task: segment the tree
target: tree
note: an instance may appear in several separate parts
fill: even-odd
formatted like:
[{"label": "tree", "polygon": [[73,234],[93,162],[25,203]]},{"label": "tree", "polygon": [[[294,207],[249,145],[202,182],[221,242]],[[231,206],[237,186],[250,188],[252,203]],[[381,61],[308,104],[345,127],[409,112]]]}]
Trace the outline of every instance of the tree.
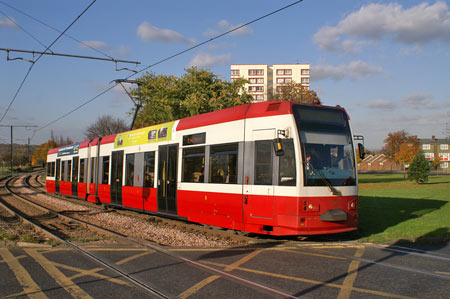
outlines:
[{"label": "tree", "polygon": [[428,180],[428,177],[430,173],[431,169],[430,163],[426,159],[422,152],[418,152],[415,156],[407,171],[408,179],[411,180],[415,180],[417,184],[422,183]]},{"label": "tree", "polygon": [[432,162],[432,165],[435,170],[437,170],[441,162],[441,158],[438,154],[438,156],[436,156]]},{"label": "tree", "polygon": [[47,158],[47,154],[49,150],[58,147],[57,143],[53,140],[49,140],[49,141],[38,146],[38,147],[34,152],[32,156],[32,166],[38,166],[42,165],[46,162]]},{"label": "tree", "polygon": [[[444,135],[450,139],[450,123],[448,120],[445,124]],[[447,112],[447,119],[450,119],[450,112]]]},{"label": "tree", "polygon": [[92,139],[117,133],[122,132],[129,130],[129,126],[125,122],[125,121],[119,118],[115,118],[110,115],[100,116],[97,121],[89,126],[86,131],[85,136],[88,139]]},{"label": "tree", "polygon": [[34,152],[32,156],[31,162],[32,166],[38,166],[42,165],[46,162],[47,158],[47,154],[49,150],[55,148],[66,145],[72,144],[74,143],[71,139],[67,137],[65,138],[62,136],[55,136],[52,130],[51,132],[51,137],[49,141],[38,146],[36,150]]},{"label": "tree", "polygon": [[403,164],[410,164],[417,153],[419,152],[420,148],[419,144],[409,143],[402,143],[398,152],[396,152],[394,156],[396,162],[397,161]]},{"label": "tree", "polygon": [[411,136],[404,130],[393,132],[394,133],[389,133],[387,138],[384,141],[385,144],[381,151],[387,156],[389,160],[398,163],[402,163],[396,158],[396,154],[400,151],[402,144],[410,144],[414,147],[419,147],[420,143],[417,136]]},{"label": "tree", "polygon": [[57,146],[56,147],[73,144],[74,142],[68,137],[64,138],[62,135],[58,136],[55,136],[52,130],[51,133],[51,138],[50,140],[54,142]]},{"label": "tree", "polygon": [[135,127],[137,128],[170,121],[199,114],[213,111],[248,103],[253,99],[243,88],[246,82],[244,79],[238,79],[230,83],[219,78],[211,72],[193,67],[186,70],[186,74],[179,78],[174,76],[160,75],[156,75],[152,73],[148,73],[137,79],[140,84],[138,88],[131,91],[140,101],[142,105],[135,122]]},{"label": "tree", "polygon": [[285,101],[292,101],[301,103],[305,103],[312,102],[312,100],[317,99],[321,104],[321,100],[318,97],[315,91],[311,90],[299,83],[292,82],[284,84],[283,86],[277,86],[278,90],[274,91],[273,89],[269,89],[268,94],[268,100]]}]

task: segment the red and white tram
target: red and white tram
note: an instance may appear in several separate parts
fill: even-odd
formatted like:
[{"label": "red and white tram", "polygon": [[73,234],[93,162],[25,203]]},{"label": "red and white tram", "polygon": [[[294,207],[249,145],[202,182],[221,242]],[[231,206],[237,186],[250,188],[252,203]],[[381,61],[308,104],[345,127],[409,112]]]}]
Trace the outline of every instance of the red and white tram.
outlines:
[{"label": "red and white tram", "polygon": [[50,150],[47,159],[47,191],[75,197],[93,202],[178,218],[193,222],[253,233],[273,235],[303,235],[336,233],[356,230],[358,222],[358,196],[356,163],[353,137],[348,116],[343,108],[288,102],[262,102],[243,105],[83,142]]}]

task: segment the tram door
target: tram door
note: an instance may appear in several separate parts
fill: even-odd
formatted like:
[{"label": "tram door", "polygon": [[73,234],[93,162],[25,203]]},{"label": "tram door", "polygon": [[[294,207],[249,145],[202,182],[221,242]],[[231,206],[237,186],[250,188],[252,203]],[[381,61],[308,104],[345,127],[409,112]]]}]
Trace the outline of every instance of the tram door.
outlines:
[{"label": "tram door", "polygon": [[60,188],[59,184],[60,178],[61,159],[57,159],[56,162],[55,180],[55,187],[56,193],[60,193]]},{"label": "tram door", "polygon": [[274,214],[274,174],[274,164],[275,160],[272,140],[275,138],[275,129],[264,129],[260,130],[254,130],[252,136],[255,141],[251,154],[248,158],[253,160],[253,185],[244,185],[244,192],[248,199],[244,201],[244,214],[246,217],[246,221],[252,223],[265,224],[268,219],[272,219]]},{"label": "tram door", "polygon": [[159,146],[158,167],[157,196],[157,200],[158,212],[174,214],[176,215],[177,213],[176,194],[177,196],[177,172],[178,150],[178,144],[174,145]]},{"label": "tram door", "polygon": [[117,151],[112,153],[112,157],[111,180],[111,204],[122,205],[122,192],[123,170],[123,161],[124,151]]}]

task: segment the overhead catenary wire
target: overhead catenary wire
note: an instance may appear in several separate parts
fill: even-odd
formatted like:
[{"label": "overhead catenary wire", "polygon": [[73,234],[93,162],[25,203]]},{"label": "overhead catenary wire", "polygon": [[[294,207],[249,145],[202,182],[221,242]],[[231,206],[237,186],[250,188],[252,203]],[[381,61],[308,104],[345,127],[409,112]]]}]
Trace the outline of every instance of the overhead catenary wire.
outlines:
[{"label": "overhead catenary wire", "polygon": [[[0,0],[0,3],[12,9],[29,18],[33,20],[50,29],[59,33],[63,32],[54,27],[40,20],[21,10],[5,2]],[[93,50],[103,55],[112,59],[114,59],[114,58],[105,52],[92,46],[85,42],[81,41],[78,39],[66,33],[65,32],[64,36],[73,40],[92,50]]]},{"label": "overhead catenary wire", "polygon": [[[34,66],[41,58],[44,54],[40,54],[40,56],[38,56],[36,60],[34,60],[27,72],[19,87],[4,113],[0,120],[1,124],[3,120],[7,114],[22,88],[30,73]],[[86,13],[89,8],[97,1],[93,0],[88,6],[63,32],[61,32],[59,36],[45,49],[44,53],[48,51],[65,33],[66,32],[79,20],[84,13]]]},{"label": "overhead catenary wire", "polygon": [[26,30],[16,22],[15,21],[15,20],[7,15],[2,11],[0,9],[0,14],[1,14],[10,21],[18,28],[22,30],[22,31],[33,39],[37,42],[42,46],[45,48],[47,48],[47,45],[46,45],[33,35],[29,32]]},{"label": "overhead catenary wire", "polygon": [[[125,80],[129,79],[136,75],[145,71],[153,67],[183,54],[213,41],[238,30],[244,27],[252,24],[270,16],[296,5],[304,1],[305,0],[299,0],[294,2],[262,16],[246,23],[242,25],[236,27],[216,36],[182,51],[172,55],[164,59],[158,61],[128,76]],[[79,109],[90,103],[118,85],[120,83],[116,82],[114,85],[108,88],[79,106],[75,108],[54,120],[50,122],[35,130],[33,135],[34,137],[35,133],[44,129],[73,113]]]}]

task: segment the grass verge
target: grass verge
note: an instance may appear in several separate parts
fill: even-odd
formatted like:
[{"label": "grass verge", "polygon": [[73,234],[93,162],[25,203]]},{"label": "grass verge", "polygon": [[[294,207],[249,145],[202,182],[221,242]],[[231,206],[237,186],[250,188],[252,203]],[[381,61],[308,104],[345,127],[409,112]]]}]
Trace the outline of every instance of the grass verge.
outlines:
[{"label": "grass verge", "polygon": [[428,182],[421,184],[417,184],[404,178],[402,174],[360,174],[359,179],[359,230],[351,234],[351,238],[366,242],[390,242],[398,240],[412,240],[416,242],[425,241],[442,241],[447,242],[450,238],[450,176],[430,176]]}]

